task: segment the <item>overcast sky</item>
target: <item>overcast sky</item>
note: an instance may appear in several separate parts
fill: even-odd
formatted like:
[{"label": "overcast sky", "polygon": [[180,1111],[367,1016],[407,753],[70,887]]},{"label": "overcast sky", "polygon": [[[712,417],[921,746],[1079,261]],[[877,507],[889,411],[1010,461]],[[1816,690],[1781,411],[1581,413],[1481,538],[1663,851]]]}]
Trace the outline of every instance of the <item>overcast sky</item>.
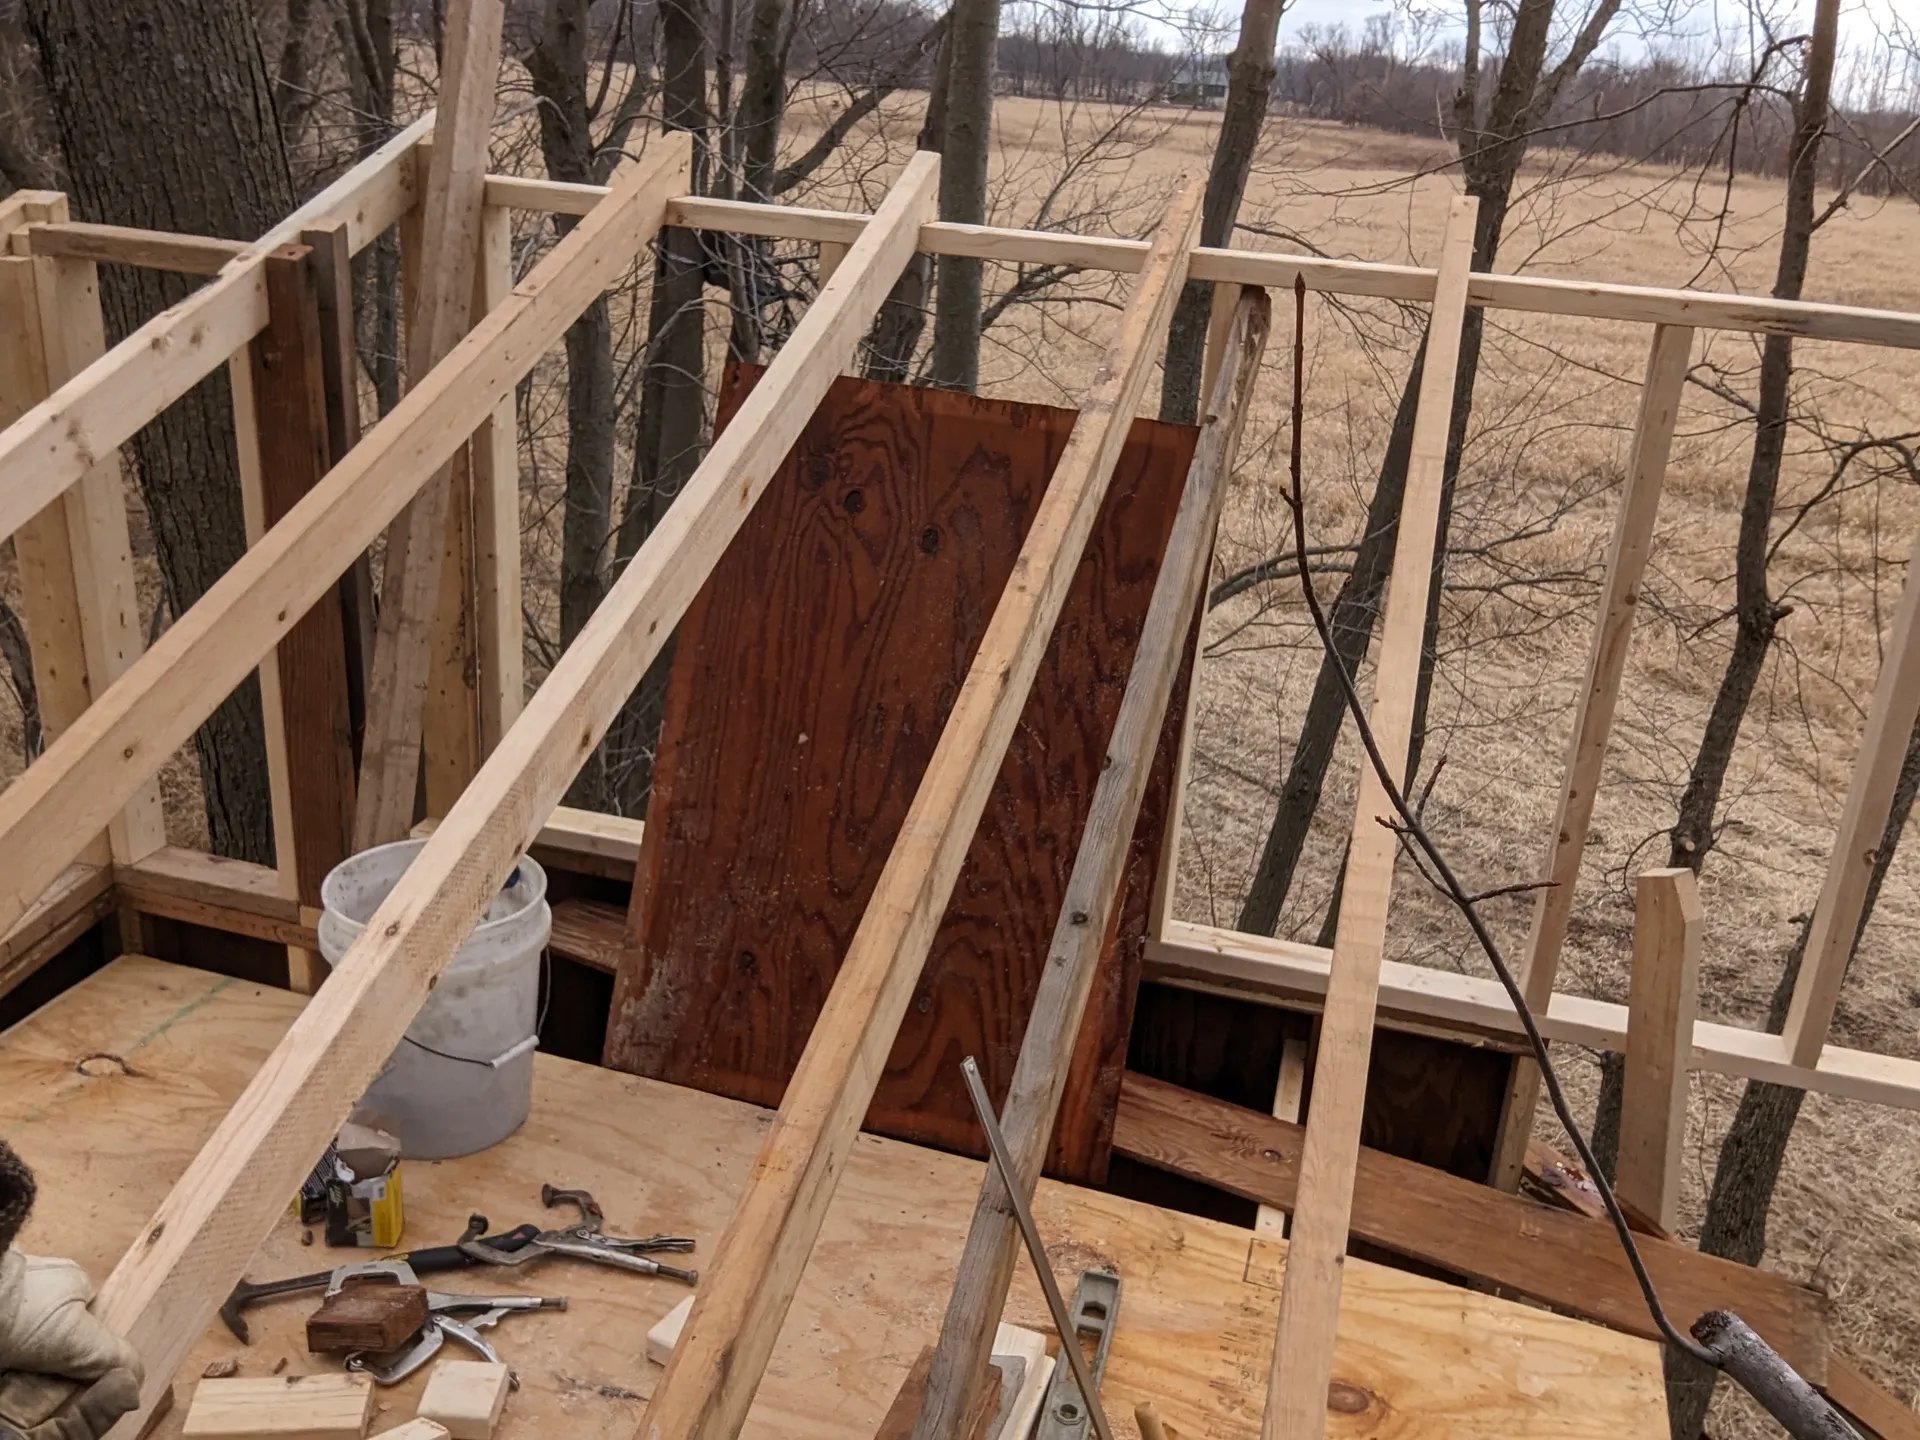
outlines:
[{"label": "overcast sky", "polygon": [[[1920,32],[1920,0],[1843,0],[1842,45],[1865,45],[1873,43],[1896,21],[1909,31]],[[1392,0],[1287,0],[1281,29],[1282,43],[1302,26],[1345,24],[1356,32],[1367,17],[1394,9]],[[1714,28],[1732,29],[1743,25],[1747,9],[1744,0],[1712,0],[1711,12],[1703,7],[1694,24],[1702,35]],[[1791,8],[1810,19],[1813,0],[1793,0]],[[1447,0],[1420,0],[1425,8],[1452,9]],[[1217,11],[1236,8],[1227,0],[1203,7]],[[1172,9],[1192,8],[1188,0],[1172,0]]]}]

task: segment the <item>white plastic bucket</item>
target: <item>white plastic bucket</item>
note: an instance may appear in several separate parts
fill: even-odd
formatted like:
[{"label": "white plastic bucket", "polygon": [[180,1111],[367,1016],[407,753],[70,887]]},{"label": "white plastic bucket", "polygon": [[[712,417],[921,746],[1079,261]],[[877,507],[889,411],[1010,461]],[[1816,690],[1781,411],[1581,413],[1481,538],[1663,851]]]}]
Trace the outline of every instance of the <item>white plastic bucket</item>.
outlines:
[{"label": "white plastic bucket", "polygon": [[[525,1121],[531,1101],[541,958],[552,930],[544,870],[524,856],[480,923],[456,953],[361,1103],[367,1118],[398,1137],[408,1158],[437,1159],[467,1155],[502,1141]],[[381,846],[347,858],[323,882],[318,938],[327,963],[336,966],[426,842],[413,839]]]}]

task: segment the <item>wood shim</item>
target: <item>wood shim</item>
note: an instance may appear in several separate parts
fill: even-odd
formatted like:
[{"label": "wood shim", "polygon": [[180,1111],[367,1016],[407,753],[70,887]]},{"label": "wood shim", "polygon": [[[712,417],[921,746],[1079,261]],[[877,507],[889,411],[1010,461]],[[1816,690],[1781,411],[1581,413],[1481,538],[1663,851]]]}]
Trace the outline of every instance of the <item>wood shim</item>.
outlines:
[{"label": "wood shim", "polygon": [[[147,1363],[144,1403],[152,1405],[319,1151],[401,1037],[427,992],[643,674],[910,257],[915,230],[932,206],[937,159],[920,155],[910,162],[875,225],[799,323],[749,407],[750,418],[718,443],[470,786],[188,1169],[103,1287],[99,1308],[105,1322],[132,1340]],[[345,472],[377,463],[382,432],[420,422],[430,399],[451,385],[476,424],[584,306],[538,305],[537,271],[365,440],[301,506],[309,506]],[[680,134],[657,142],[646,163],[630,166],[615,183],[623,203],[598,210],[562,241],[541,265],[547,277],[583,266],[596,291],[623,268],[638,231],[658,223],[669,186],[686,184],[691,142]],[[472,372],[530,308],[544,316],[538,339],[491,368],[492,383],[475,383]],[[444,452],[426,436],[406,446],[417,465],[435,466]],[[381,519],[359,516],[361,532]],[[136,1433],[143,1415],[122,1423]]]},{"label": "wood shim", "polygon": [[70,858],[63,851],[99,829],[138,787],[172,757],[202,722],[380,532],[407,498],[506,396],[588,303],[625,269],[639,240],[658,226],[667,197],[686,183],[689,141],[674,135],[622,171],[608,205],[561,240],[500,308],[473,330],[460,345],[255,545],[0,796],[0,848],[20,859],[0,884],[0,927],[7,927]]},{"label": "wood shim", "polygon": [[[1573,1212],[1556,1209],[1371,1149],[1359,1151],[1350,1233],[1353,1237],[1644,1338],[1658,1337],[1611,1225]],[[1116,1150],[1141,1161],[1280,1209],[1293,1210],[1298,1192],[1303,1128],[1130,1072],[1125,1081],[1115,1135]],[[1818,1384],[1826,1376],[1829,1306],[1826,1296],[1780,1277],[1649,1236],[1639,1240],[1644,1259],[1672,1314],[1687,1320],[1716,1307],[1737,1309],[1798,1369]]]},{"label": "wood shim", "polygon": [[[1325,1428],[1325,1396],[1332,1367],[1352,1189],[1398,838],[1379,822],[1391,810],[1381,778],[1363,755],[1325,1010],[1318,1040],[1301,1173],[1302,1202],[1294,1214],[1262,1440],[1317,1440]],[[1369,726],[1396,783],[1404,784],[1420,662],[1477,208],[1472,197],[1458,197],[1450,206],[1416,410],[1389,591],[1381,627]]]}]

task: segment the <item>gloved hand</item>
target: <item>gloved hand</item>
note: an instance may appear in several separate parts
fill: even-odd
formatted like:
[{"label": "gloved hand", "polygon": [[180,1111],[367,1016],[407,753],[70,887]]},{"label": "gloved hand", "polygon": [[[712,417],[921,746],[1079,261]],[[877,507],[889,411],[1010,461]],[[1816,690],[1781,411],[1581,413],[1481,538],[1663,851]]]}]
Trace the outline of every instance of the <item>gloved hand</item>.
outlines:
[{"label": "gloved hand", "polygon": [[32,1257],[11,1249],[0,1255],[0,1437],[12,1430],[30,1440],[99,1440],[119,1417],[137,1407],[144,1368],[134,1348],[107,1328],[88,1308],[94,1292],[86,1273],[71,1260]]}]

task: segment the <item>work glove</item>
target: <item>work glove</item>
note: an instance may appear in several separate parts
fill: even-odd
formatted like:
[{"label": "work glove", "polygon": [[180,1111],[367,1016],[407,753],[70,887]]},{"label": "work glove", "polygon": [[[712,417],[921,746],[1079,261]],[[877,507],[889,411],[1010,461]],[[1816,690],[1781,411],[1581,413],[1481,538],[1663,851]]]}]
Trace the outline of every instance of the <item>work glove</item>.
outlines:
[{"label": "work glove", "polygon": [[104,1325],[88,1308],[95,1292],[85,1272],[71,1260],[32,1257],[11,1248],[0,1256],[0,1438],[18,1434],[28,1440],[98,1440],[121,1416],[137,1408],[143,1368],[136,1350]]}]

